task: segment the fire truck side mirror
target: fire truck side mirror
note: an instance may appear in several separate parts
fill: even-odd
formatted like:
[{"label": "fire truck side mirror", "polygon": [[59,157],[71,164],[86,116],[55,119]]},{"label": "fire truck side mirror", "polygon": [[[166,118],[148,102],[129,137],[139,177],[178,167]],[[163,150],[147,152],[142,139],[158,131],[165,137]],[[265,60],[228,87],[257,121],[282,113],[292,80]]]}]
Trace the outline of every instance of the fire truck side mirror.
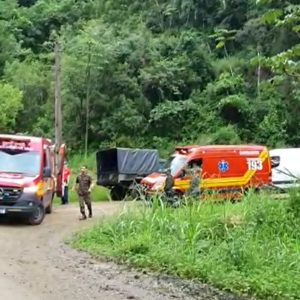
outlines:
[{"label": "fire truck side mirror", "polygon": [[45,167],[43,170],[43,178],[51,178],[52,176],[51,168],[49,167]]}]

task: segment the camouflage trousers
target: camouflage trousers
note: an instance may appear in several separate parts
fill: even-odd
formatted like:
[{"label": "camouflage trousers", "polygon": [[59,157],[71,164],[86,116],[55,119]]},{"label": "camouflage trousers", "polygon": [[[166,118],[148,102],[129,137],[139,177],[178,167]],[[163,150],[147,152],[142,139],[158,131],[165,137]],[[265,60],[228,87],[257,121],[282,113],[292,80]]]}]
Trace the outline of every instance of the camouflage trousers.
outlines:
[{"label": "camouflage trousers", "polygon": [[83,195],[78,195],[79,201],[80,211],[82,215],[85,215],[85,204],[87,207],[90,215],[91,213],[92,215],[92,207],[90,194],[85,194]]}]

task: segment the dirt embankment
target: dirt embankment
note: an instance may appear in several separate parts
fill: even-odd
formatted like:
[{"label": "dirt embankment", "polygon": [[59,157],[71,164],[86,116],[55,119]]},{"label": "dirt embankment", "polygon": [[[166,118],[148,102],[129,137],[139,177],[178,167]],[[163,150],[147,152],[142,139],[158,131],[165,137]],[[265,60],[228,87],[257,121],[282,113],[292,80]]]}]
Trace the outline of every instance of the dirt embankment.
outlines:
[{"label": "dirt embankment", "polygon": [[56,208],[53,214],[47,217],[42,225],[33,227],[17,224],[0,224],[0,299],[13,300],[55,300],[60,299],[67,300],[98,299],[121,300],[129,299],[144,300],[167,300],[176,298],[181,300],[198,299],[238,300],[233,297],[215,292],[203,285],[196,285],[191,288],[191,284],[184,285],[183,282],[176,282],[165,277],[157,277],[129,270],[111,263],[96,261],[86,254],[68,248],[62,241],[67,236],[73,232],[96,221],[97,218],[101,218],[116,211],[122,205],[118,203],[95,204],[95,219],[82,222],[78,221],[78,207],[72,205]]}]

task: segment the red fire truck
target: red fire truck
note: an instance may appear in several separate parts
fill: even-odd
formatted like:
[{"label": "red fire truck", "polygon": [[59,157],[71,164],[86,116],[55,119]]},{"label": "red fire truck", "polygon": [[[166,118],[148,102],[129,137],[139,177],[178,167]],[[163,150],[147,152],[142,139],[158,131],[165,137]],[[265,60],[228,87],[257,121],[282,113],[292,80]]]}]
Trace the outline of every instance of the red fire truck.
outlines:
[{"label": "red fire truck", "polygon": [[[64,145],[60,146],[59,157],[59,162],[55,161],[55,151],[54,146],[49,139],[35,137],[0,134],[0,215],[19,216],[25,217],[30,225],[38,225],[43,222],[46,213],[50,214],[52,211],[52,206],[55,193],[60,198],[62,191],[62,179],[65,149]],[[56,163],[58,163],[58,174],[55,170]]]}]

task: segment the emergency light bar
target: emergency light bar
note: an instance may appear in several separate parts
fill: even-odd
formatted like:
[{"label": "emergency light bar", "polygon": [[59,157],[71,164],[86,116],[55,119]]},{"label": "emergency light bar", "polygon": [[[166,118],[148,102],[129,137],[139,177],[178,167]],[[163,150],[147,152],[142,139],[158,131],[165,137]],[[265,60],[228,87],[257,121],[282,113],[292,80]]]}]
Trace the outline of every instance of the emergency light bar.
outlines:
[{"label": "emergency light bar", "polygon": [[5,149],[14,149],[27,150],[31,150],[31,149],[28,144],[32,141],[29,139],[21,139],[6,137],[0,137],[0,148]]},{"label": "emergency light bar", "polygon": [[22,138],[21,139],[10,137],[0,137],[0,143],[4,142],[8,142],[23,143],[29,144],[31,141],[30,139]]},{"label": "emergency light bar", "polygon": [[183,148],[176,147],[175,150],[175,151],[179,153],[184,154],[188,153],[188,150]]},{"label": "emergency light bar", "polygon": [[181,154],[185,154],[193,152],[197,147],[200,147],[198,146],[190,146],[184,147],[176,146],[175,149],[175,151],[181,153]]}]

